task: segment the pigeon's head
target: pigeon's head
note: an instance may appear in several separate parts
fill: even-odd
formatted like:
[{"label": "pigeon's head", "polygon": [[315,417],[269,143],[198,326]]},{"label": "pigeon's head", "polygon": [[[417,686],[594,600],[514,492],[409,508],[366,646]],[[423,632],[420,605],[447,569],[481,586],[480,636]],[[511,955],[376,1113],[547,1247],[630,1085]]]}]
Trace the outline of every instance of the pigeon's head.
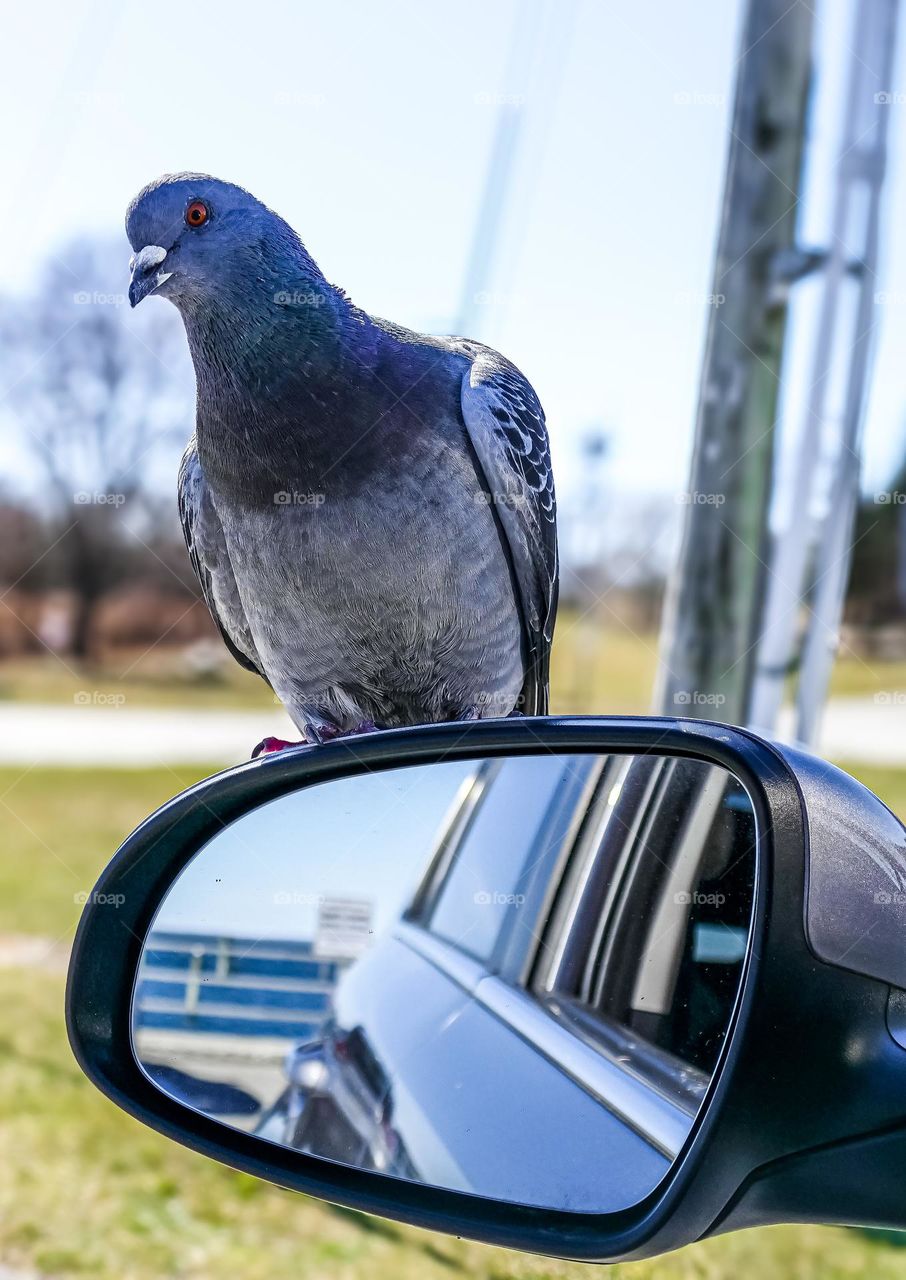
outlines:
[{"label": "pigeon's head", "polygon": [[151,293],[160,294],[182,308],[214,299],[221,293],[246,293],[255,281],[272,274],[280,277],[280,263],[309,260],[296,234],[281,218],[242,188],[204,174],[165,175],[142,189],[129,206],[125,228],[133,251],[129,300],[133,307]]}]

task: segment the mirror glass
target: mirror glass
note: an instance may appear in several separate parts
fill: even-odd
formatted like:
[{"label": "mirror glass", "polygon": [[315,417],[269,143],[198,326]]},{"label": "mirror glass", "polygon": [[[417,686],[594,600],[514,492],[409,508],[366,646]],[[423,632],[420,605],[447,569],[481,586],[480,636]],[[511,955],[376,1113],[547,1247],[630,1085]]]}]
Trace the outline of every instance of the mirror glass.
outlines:
[{"label": "mirror glass", "polygon": [[656,1188],[689,1134],[728,1034],[746,957],[755,882],[756,822],[750,799],[739,781],[718,766],[678,757],[546,755],[396,768],[312,786],[263,805],[224,829],[197,854],[171,888],[147,937],[133,996],[133,1040],[137,1059],[155,1085],[184,1104],[269,1141],[346,1165],[490,1198],[561,1210],[604,1212],[628,1208]]}]

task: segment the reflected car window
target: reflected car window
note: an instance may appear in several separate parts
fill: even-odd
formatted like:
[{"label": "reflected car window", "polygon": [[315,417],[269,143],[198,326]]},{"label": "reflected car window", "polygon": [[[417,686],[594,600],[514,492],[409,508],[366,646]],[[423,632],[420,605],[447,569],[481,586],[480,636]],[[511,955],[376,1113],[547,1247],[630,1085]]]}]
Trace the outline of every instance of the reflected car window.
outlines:
[{"label": "reflected car window", "polygon": [[432,933],[481,960],[489,961],[506,920],[524,903],[530,859],[537,832],[564,776],[563,757],[539,756],[505,762],[488,787],[459,844],[452,863],[437,895],[428,926]]},{"label": "reflected car window", "polygon": [[[670,969],[656,1008],[651,1009],[642,971],[624,1016],[628,1024],[662,1047],[705,1072],[712,1072],[727,1029],[746,953],[755,871],[755,821],[749,797],[738,782],[721,777],[713,815],[707,811],[696,849],[696,865],[691,880],[679,888],[665,875],[663,889],[668,913],[676,909],[681,937],[670,960]],[[645,948],[656,954],[663,944],[655,931],[664,915],[652,922]]]},{"label": "reflected car window", "polygon": [[[600,1016],[697,1071],[711,1073],[725,1036],[746,952],[755,870],[755,818],[747,792],[723,771],[696,761],[634,761],[634,771],[614,793],[615,818],[607,824],[580,889],[593,910],[583,910],[579,901],[560,911],[559,928],[567,921],[570,962],[538,993],[575,1013]],[[547,934],[546,946],[564,948],[564,939]]]}]

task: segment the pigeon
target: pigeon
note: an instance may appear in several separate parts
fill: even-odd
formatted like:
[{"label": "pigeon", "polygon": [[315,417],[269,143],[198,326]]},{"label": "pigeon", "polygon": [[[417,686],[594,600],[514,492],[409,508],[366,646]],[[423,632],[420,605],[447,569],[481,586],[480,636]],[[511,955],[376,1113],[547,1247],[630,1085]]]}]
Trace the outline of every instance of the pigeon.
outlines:
[{"label": "pigeon", "polygon": [[[196,424],[178,472],[179,511],[192,566],[213,619],[234,659],[269,682],[307,744],[384,728],[548,712],[549,660],[558,599],[556,504],[545,418],[536,393],[517,368],[491,348],[466,338],[426,336],[364,312],[322,274],[293,228],[243,188],[197,172],[163,176],[145,187],[127,208],[126,229],[132,251],[129,303],[157,294],[175,304],[183,320],[196,377]],[[266,739],[259,752],[291,745],[280,739]]]}]

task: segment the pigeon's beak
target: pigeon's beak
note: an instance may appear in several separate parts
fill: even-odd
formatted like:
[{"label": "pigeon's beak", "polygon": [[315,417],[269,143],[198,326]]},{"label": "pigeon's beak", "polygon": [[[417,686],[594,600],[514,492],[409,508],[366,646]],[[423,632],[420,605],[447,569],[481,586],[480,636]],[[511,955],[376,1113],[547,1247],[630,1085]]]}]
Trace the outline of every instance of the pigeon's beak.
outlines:
[{"label": "pigeon's beak", "polygon": [[157,245],[144,246],[130,261],[131,275],[129,294],[130,305],[134,307],[146,296],[151,293],[173,274],[159,270],[167,255],[167,250]]}]

